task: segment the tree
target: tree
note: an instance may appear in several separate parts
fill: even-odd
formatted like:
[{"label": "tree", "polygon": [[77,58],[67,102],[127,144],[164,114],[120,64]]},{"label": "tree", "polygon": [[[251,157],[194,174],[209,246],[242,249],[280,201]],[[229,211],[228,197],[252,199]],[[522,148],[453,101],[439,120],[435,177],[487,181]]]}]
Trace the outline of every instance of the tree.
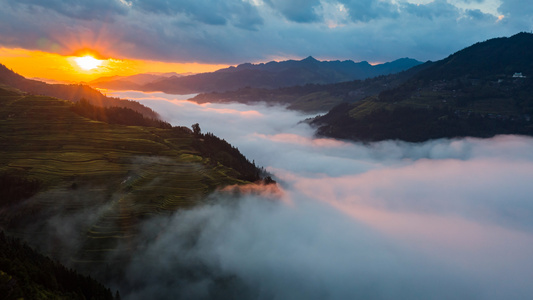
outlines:
[{"label": "tree", "polygon": [[196,123],[192,125],[192,128],[194,135],[198,136],[201,135],[201,129],[199,124],[197,123]]}]

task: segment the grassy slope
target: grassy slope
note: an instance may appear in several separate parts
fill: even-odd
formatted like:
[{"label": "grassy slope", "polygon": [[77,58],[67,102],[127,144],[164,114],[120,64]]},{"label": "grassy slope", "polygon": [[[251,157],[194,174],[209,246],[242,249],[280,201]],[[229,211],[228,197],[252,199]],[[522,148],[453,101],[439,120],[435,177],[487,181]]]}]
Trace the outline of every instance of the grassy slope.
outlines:
[{"label": "grassy slope", "polygon": [[61,205],[63,209],[74,213],[105,205],[105,209],[100,209],[82,237],[85,247],[74,259],[80,261],[97,261],[103,259],[104,255],[120,241],[129,239],[135,235],[136,225],[139,220],[151,215],[167,213],[194,205],[206,195],[220,186],[244,182],[235,178],[236,172],[219,164],[213,166],[192,147],[194,140],[192,133],[168,129],[115,125],[89,120],[72,112],[70,102],[48,97],[20,94],[0,89],[0,174],[7,174],[40,182],[42,190],[31,198],[0,212],[0,225],[22,237],[29,238],[23,228],[37,219],[49,217],[51,209]]},{"label": "grassy slope", "polygon": [[49,84],[40,81],[28,79],[16,73],[0,63],[0,85],[9,88],[14,87],[22,91],[38,95],[44,95],[59,98],[76,102],[82,99],[86,99],[94,105],[101,107],[122,107],[129,108],[142,114],[148,118],[158,119],[159,115],[149,108],[135,101],[128,100],[110,97],[105,96],[99,91],[84,84]]}]

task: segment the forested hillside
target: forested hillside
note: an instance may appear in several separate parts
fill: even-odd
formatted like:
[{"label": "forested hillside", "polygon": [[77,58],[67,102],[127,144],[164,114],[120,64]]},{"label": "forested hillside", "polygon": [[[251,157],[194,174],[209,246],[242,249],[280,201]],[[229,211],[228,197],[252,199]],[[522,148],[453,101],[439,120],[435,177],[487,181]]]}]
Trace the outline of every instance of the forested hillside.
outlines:
[{"label": "forested hillside", "polygon": [[530,50],[533,46],[533,33],[520,33],[508,38],[498,38],[475,44],[429,66],[416,74],[406,82],[394,88],[385,90],[360,102],[342,105],[333,109],[326,115],[316,119],[312,123],[319,128],[317,134],[332,137],[365,141],[372,141],[388,139],[397,139],[415,142],[444,137],[460,137],[464,136],[489,137],[499,134],[516,134],[533,135],[533,125],[531,121],[533,114],[533,54]]},{"label": "forested hillside", "polygon": [[73,299],[116,300],[120,299],[120,294],[117,292],[113,294],[110,290],[91,278],[80,274],[37,252],[30,247],[19,240],[7,236],[0,230],[0,297],[4,300],[27,299],[63,299],[68,300]]},{"label": "forested hillside", "polygon": [[[198,124],[194,125],[195,130],[145,118],[128,108],[98,108],[85,101],[75,103],[50,97],[31,95],[0,87],[0,228],[30,243],[44,253],[71,263],[82,269],[103,270],[102,265],[112,254],[118,262],[127,259],[127,249],[117,247],[128,240],[128,247],[136,247],[137,224],[153,216],[164,215],[202,203],[209,194],[228,185],[248,184],[266,179],[268,183],[272,182],[264,171],[253,164],[229,143],[209,133],[202,133]],[[132,126],[122,125],[124,119]],[[123,116],[135,116],[130,119]]]},{"label": "forested hillside", "polygon": [[58,98],[75,102],[85,99],[95,106],[102,107],[126,107],[143,114],[145,117],[155,119],[159,118],[158,114],[149,108],[135,101],[116,98],[106,96],[97,90],[85,84],[49,84],[40,81],[28,79],[20,75],[0,64],[0,85],[2,85],[15,88],[33,95],[43,95]]}]

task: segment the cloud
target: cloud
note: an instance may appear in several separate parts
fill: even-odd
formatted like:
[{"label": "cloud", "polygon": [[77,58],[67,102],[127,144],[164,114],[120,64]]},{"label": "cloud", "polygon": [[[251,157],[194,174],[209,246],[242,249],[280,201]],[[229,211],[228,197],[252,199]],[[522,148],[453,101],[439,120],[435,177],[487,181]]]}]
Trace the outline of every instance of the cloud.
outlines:
[{"label": "cloud", "polygon": [[274,173],[282,191],[248,193],[235,202],[234,193],[213,194],[209,204],[146,224],[144,233],[148,236],[159,234],[135,254],[136,259],[128,269],[127,286],[133,287],[127,295],[135,300],[155,295],[161,298],[231,298],[238,294],[240,299],[428,299],[499,299],[532,297],[533,289],[529,283],[533,270],[529,257],[533,247],[533,204],[530,199],[533,174],[533,138],[501,135],[491,139],[444,139],[415,144],[395,141],[386,141],[367,145],[323,139],[312,139],[312,129],[296,122],[307,116],[273,107],[232,104],[223,106],[230,111],[258,111],[262,117],[253,118],[179,101],[164,103],[143,101],[157,110],[164,109],[170,121],[180,125],[187,114],[199,118],[203,131],[211,131],[230,141],[248,156]]},{"label": "cloud", "polygon": [[459,15],[459,10],[454,6],[450,4],[445,0],[436,0],[424,5],[414,4],[408,3],[404,4],[403,9],[409,14],[416,17],[421,18],[426,18],[432,20],[437,18],[456,19]]},{"label": "cloud", "polygon": [[503,14],[506,25],[512,27],[522,31],[529,31],[533,30],[533,8],[529,5],[523,5],[523,2],[515,0],[502,0],[500,5],[498,11]]},{"label": "cloud", "polygon": [[[128,243],[128,262],[122,275],[106,282],[128,299],[422,299],[530,299],[533,294],[530,279],[533,275],[533,203],[531,199],[533,171],[533,138],[507,135],[486,139],[471,138],[434,140],[423,143],[390,141],[368,144],[313,138],[313,129],[298,121],[310,116],[277,107],[237,104],[197,104],[160,93],[123,92],[113,96],[131,95],[154,109],[174,125],[188,126],[199,121],[203,132],[212,132],[236,146],[249,158],[273,173],[279,183],[277,187],[254,186],[229,187],[210,195],[205,204],[167,216],[146,219],[139,229],[136,247]],[[80,187],[73,197],[80,197],[54,206],[50,221],[45,224],[53,239],[41,235],[39,244],[67,246],[67,254],[76,252],[80,231],[112,205],[85,207],[80,214],[66,214],[68,205],[92,196],[98,189]],[[158,159],[135,160],[139,168]]]},{"label": "cloud", "polygon": [[525,7],[521,1],[513,0],[502,0],[499,9],[500,12],[505,14],[509,16],[507,17],[514,18],[527,17],[531,18],[533,15],[533,9],[532,7],[527,5]]},{"label": "cloud", "polygon": [[[296,206],[288,206],[279,202],[266,201],[260,198],[246,197],[233,204],[222,195],[217,196],[212,205],[202,207],[160,222],[159,238],[138,253],[137,260],[145,263],[132,264],[128,272],[130,285],[138,287],[126,296],[132,299],[155,297],[162,299],[195,297],[200,299],[217,298],[222,278],[230,278],[221,298],[228,298],[238,294],[240,299],[387,299],[432,298],[436,299],[469,298],[473,293],[465,282],[467,278],[453,272],[448,266],[433,260],[421,253],[413,252],[389,239],[379,232],[325,204],[296,198],[291,194],[296,202]],[[210,270],[204,276],[194,277],[181,276],[184,268],[195,269],[199,267]],[[193,242],[189,239],[190,235],[197,235]]]},{"label": "cloud", "polygon": [[114,18],[114,15],[123,15],[127,14],[127,9],[128,5],[124,1],[110,0],[97,0],[88,2],[81,0],[66,1],[56,0],[47,1],[31,0],[19,0],[18,4],[27,4],[29,8],[38,7],[54,11],[68,17],[76,19],[87,20],[92,20],[107,21]]},{"label": "cloud", "polygon": [[[474,43],[494,37],[510,35],[531,29],[531,12],[518,1],[503,1],[499,7],[491,1],[450,1],[440,0],[419,4],[402,1],[375,0],[355,1],[348,0],[280,1],[275,0],[255,1],[236,0],[226,1],[146,1],[142,0],[122,1],[16,1],[0,0],[3,9],[0,13],[0,43],[5,46],[20,47],[70,54],[81,47],[94,48],[107,57],[146,59],[165,61],[236,64],[249,61],[254,62],[272,59],[306,57],[310,55],[323,59],[345,59],[375,61],[388,61],[407,56],[422,60],[437,60]],[[506,15],[502,21],[496,22],[499,14]]]},{"label": "cloud", "polygon": [[73,263],[72,258],[79,254],[80,247],[87,238],[79,232],[88,232],[95,223],[104,215],[110,211],[113,206],[120,198],[118,193],[111,196],[105,195],[97,188],[80,183],[74,188],[65,187],[48,190],[7,209],[0,209],[0,213],[6,222],[12,226],[14,225],[31,246],[61,262],[65,265],[71,267]]},{"label": "cloud", "polygon": [[279,0],[265,0],[265,3],[275,10],[283,15],[286,19],[294,22],[303,23],[315,22],[319,20],[319,16],[316,14],[315,9],[320,4],[320,0],[310,0],[312,1],[302,0],[289,1]]},{"label": "cloud", "polygon": [[144,11],[156,14],[162,14],[170,16],[174,16],[180,14],[184,14],[199,22],[210,25],[226,25],[229,20],[233,24],[239,27],[249,29],[253,29],[257,26],[262,24],[262,20],[257,11],[255,6],[247,2],[238,0],[226,1],[198,0],[200,1],[164,1],[158,0],[154,1],[138,0],[131,0],[132,8],[139,8]]},{"label": "cloud", "polygon": [[394,19],[399,16],[399,9],[398,5],[392,3],[387,1],[380,1],[366,0],[362,1],[352,0],[344,0],[340,2],[343,3],[348,10],[352,20],[356,22],[367,22],[372,20],[381,18]]},{"label": "cloud", "polygon": [[482,20],[494,21],[494,16],[489,14],[483,13],[481,10],[477,9],[475,10],[466,10],[466,16],[473,19]]}]

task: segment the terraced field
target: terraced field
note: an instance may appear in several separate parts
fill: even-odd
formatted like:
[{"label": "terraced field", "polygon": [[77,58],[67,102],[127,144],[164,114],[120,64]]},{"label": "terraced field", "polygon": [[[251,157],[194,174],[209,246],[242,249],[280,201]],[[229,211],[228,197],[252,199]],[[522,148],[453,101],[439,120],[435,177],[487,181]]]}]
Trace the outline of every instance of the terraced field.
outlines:
[{"label": "terraced field", "polygon": [[[137,232],[139,221],[155,215],[166,214],[195,205],[217,188],[225,185],[245,183],[232,176],[236,171],[220,164],[211,163],[194,149],[195,135],[184,130],[115,125],[89,120],[72,112],[70,102],[48,97],[23,94],[0,88],[0,173],[39,183],[40,190],[29,199],[0,206],[0,226],[6,230],[30,241],[38,236],[51,235],[49,220],[63,215],[63,220],[79,216],[84,221],[63,224],[74,227],[60,229],[74,231],[74,239],[84,246],[70,257],[74,262],[89,263],[103,261],[117,245],[135,247],[134,238]],[[40,250],[51,252],[68,252],[59,241],[58,246]],[[59,257],[66,253],[48,253]]]}]

